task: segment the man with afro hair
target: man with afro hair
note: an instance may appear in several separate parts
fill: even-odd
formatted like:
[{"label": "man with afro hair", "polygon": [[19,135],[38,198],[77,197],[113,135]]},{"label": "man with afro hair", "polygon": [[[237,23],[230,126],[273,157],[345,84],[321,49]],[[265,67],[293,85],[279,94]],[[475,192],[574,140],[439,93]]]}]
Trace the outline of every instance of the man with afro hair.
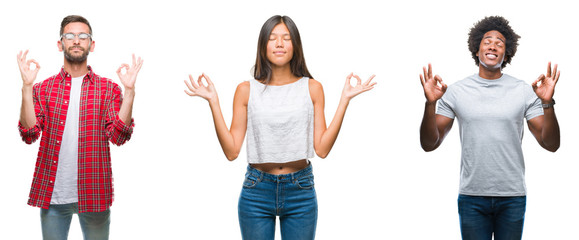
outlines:
[{"label": "man with afro hair", "polygon": [[523,118],[527,120],[529,129],[541,146],[554,153],[560,146],[559,126],[555,115],[553,93],[560,74],[555,64],[553,71],[549,62],[546,76],[542,75],[530,86],[523,81],[502,73],[502,69],[511,61],[516,52],[520,36],[515,33],[505,18],[498,16],[491,16],[480,20],[469,31],[468,46],[479,72],[448,87],[439,75],[433,76],[431,64],[424,68],[420,77],[426,99],[424,114],[420,130],[420,142],[424,151],[433,151],[440,145],[452,127],[455,117],[458,119],[462,149],[458,206],[462,239],[492,239],[493,235],[495,240],[521,239],[526,205],[525,166],[521,147],[524,128]]}]

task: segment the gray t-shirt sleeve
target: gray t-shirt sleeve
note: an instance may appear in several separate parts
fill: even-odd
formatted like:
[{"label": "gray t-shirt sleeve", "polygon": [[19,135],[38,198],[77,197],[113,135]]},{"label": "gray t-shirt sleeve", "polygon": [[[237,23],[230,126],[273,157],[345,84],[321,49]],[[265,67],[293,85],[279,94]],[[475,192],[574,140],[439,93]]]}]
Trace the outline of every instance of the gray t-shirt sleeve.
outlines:
[{"label": "gray t-shirt sleeve", "polygon": [[438,100],[438,108],[436,113],[443,116],[453,119],[455,118],[455,113],[453,109],[454,105],[452,94],[448,93],[451,91],[446,91],[448,92],[444,94],[442,98]]},{"label": "gray t-shirt sleeve", "polygon": [[525,91],[526,99],[526,104],[525,117],[527,121],[528,121],[538,116],[540,116],[544,114],[541,100],[536,95],[531,86],[528,86]]}]

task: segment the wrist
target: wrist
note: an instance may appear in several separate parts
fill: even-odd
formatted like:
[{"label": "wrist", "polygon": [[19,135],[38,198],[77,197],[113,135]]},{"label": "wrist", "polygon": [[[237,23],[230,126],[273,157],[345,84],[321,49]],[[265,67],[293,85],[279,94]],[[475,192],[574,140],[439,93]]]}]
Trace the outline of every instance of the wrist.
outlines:
[{"label": "wrist", "polygon": [[350,100],[352,99],[344,96],[343,95],[340,99],[340,103],[343,104],[344,104],[348,105]]},{"label": "wrist", "polygon": [[541,99],[542,104],[549,104],[555,101],[553,100],[555,99],[551,98],[549,99]]},{"label": "wrist", "polygon": [[30,95],[30,97],[33,93],[33,86],[24,85],[22,88],[22,92],[23,96],[27,96]]},{"label": "wrist", "polygon": [[555,101],[552,97],[550,100],[545,100],[541,99],[542,103],[542,107],[545,109],[547,108],[551,108],[555,105]]},{"label": "wrist", "polygon": [[216,96],[207,99],[208,103],[211,105],[215,104],[219,104],[219,100],[217,95],[214,95]]},{"label": "wrist", "polygon": [[33,88],[33,84],[23,84],[22,89],[22,91],[31,91]]},{"label": "wrist", "polygon": [[135,92],[134,88],[128,89],[129,88],[125,88],[124,97],[127,98],[133,97],[135,96]]}]

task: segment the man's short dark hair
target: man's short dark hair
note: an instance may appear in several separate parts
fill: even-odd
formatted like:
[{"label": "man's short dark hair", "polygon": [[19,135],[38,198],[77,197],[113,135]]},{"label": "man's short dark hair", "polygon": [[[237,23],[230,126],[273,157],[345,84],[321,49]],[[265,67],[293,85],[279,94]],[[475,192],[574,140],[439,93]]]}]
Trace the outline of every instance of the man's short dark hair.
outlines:
[{"label": "man's short dark hair", "polygon": [[77,15],[69,15],[62,20],[61,25],[60,32],[60,36],[62,36],[65,26],[69,24],[69,23],[78,22],[85,23],[89,28],[89,34],[93,35],[92,34],[92,29],[90,24],[87,19],[81,16]]},{"label": "man's short dark hair", "polygon": [[495,30],[499,32],[504,36],[506,40],[505,47],[505,56],[501,68],[504,68],[509,63],[514,56],[517,50],[518,42],[520,36],[515,33],[513,29],[509,26],[509,22],[504,18],[500,16],[490,16],[483,19],[474,24],[474,26],[470,29],[468,41],[469,49],[475,62],[478,67],[479,63],[479,58],[475,55],[478,53],[481,41],[483,37],[487,32]]}]

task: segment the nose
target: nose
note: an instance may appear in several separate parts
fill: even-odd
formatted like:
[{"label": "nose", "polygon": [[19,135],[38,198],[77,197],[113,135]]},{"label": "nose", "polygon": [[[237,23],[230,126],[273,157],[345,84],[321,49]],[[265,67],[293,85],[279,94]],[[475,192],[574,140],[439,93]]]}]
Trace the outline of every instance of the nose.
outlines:
[{"label": "nose", "polygon": [[283,41],[282,37],[277,37],[276,40],[276,45],[274,46],[279,47],[284,47]]},{"label": "nose", "polygon": [[77,45],[80,44],[80,37],[79,36],[75,36],[73,40],[73,44]]}]

